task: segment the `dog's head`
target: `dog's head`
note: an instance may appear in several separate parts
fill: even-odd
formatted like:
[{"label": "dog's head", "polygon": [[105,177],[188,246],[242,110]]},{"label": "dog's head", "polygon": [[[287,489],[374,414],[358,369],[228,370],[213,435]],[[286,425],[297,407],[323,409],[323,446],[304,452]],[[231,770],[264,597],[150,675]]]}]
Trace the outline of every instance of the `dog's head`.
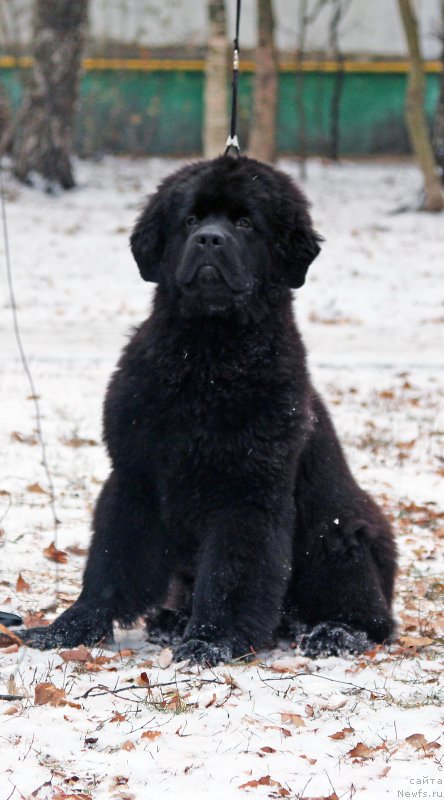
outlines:
[{"label": "dog's head", "polygon": [[183,168],[166,179],[151,198],[138,220],[131,238],[131,248],[144,280],[157,282],[179,299],[180,310],[187,315],[222,315],[251,303],[267,290],[302,286],[308,267],[319,252],[321,237],[313,230],[306,200],[302,193],[285,174],[247,157],[234,158],[221,157],[213,161],[201,162]]}]

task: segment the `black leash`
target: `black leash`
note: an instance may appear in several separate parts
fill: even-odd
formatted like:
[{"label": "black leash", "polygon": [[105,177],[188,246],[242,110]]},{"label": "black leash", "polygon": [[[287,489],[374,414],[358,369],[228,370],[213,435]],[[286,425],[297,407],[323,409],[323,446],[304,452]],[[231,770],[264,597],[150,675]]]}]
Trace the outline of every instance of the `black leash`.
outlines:
[{"label": "black leash", "polygon": [[237,0],[236,19],[236,24],[233,53],[232,95],[231,118],[230,134],[227,139],[226,146],[225,155],[230,155],[236,157],[240,154],[240,148],[237,133],[237,109],[238,87],[239,63],[239,33],[241,6],[241,0]]}]

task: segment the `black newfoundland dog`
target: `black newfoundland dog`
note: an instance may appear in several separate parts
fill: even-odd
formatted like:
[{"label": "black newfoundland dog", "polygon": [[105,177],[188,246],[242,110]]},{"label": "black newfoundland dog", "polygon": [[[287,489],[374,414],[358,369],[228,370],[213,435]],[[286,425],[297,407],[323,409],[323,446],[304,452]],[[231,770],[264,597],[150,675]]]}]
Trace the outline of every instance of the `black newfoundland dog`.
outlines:
[{"label": "black newfoundland dog", "polygon": [[303,345],[293,318],[290,289],[303,285],[308,266],[318,253],[320,237],[313,231],[305,197],[286,175],[252,159],[223,157],[186,166],[164,181],[139,218],[131,238],[132,251],[144,280],[158,282],[152,315],[138,328],[124,351],[107,391],[104,414],[104,434],[113,468],[99,498],[94,516],[94,532],[79,600],[48,627],[25,631],[24,641],[39,649],[95,643],[111,635],[114,620],[128,627],[141,615],[148,617],[150,640],[175,643],[175,658],[213,664],[247,654],[284,637],[299,641],[303,652],[311,656],[359,650],[388,639],[393,629],[391,606],[396,556],[390,527],[373,500],[359,488],[349,470],[326,408],[310,382]]}]

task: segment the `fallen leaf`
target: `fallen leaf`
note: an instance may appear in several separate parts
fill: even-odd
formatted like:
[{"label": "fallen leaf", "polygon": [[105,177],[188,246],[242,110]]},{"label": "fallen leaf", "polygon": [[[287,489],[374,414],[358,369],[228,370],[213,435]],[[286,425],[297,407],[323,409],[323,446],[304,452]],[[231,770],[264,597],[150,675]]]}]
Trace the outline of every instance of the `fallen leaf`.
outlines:
[{"label": "fallen leaf", "polygon": [[16,591],[19,592],[28,592],[30,589],[30,584],[26,582],[26,580],[22,577],[21,572],[18,576],[16,583]]},{"label": "fallen leaf", "polygon": [[97,446],[98,442],[93,439],[84,438],[76,436],[70,437],[72,438],[62,440],[65,445],[75,448],[78,448],[86,446]]},{"label": "fallen leaf", "polygon": [[285,737],[291,737],[292,735],[291,731],[289,729],[275,725],[268,725],[264,727],[266,728],[264,729],[271,729],[280,731]]},{"label": "fallen leaf", "polygon": [[56,548],[53,541],[48,547],[43,550],[43,553],[46,558],[52,561],[59,563],[66,563],[68,560],[68,556],[66,552]]},{"label": "fallen leaf", "polygon": [[19,706],[13,705],[12,705],[2,712],[3,715],[11,716],[16,714],[20,712],[21,708]]},{"label": "fallen leaf", "polygon": [[205,708],[208,708],[212,706],[216,703],[216,695],[217,694],[213,693],[212,698],[205,704]]},{"label": "fallen leaf", "polygon": [[412,746],[416,750],[422,750],[426,752],[430,752],[431,750],[440,749],[441,745],[437,742],[434,741],[428,742],[423,734],[416,733],[406,737],[405,742]]},{"label": "fallen leaf", "polygon": [[118,722],[122,722],[126,721],[126,717],[125,715],[118,712],[116,712],[110,720],[111,723]]},{"label": "fallen leaf", "polygon": [[44,618],[44,611],[36,611],[38,612],[33,612],[24,617],[23,621],[26,628],[30,628],[42,626],[47,626],[50,624],[49,621]]},{"label": "fallen leaf", "polygon": [[49,495],[50,493],[44,489],[43,489],[39,483],[35,482],[35,483],[27,485],[26,489],[27,491],[32,493]]},{"label": "fallen leaf", "polygon": [[141,686],[145,686],[143,687],[149,688],[150,684],[150,682],[147,674],[144,670],[136,679],[135,681],[136,685]]},{"label": "fallen leaf", "polygon": [[379,778],[383,778],[387,776],[391,769],[391,766],[387,765],[388,766],[384,767],[378,775]]},{"label": "fallen leaf", "polygon": [[403,646],[407,648],[412,648],[416,650],[426,647],[434,643],[434,639],[430,637],[422,637],[404,636],[400,636],[399,639]]},{"label": "fallen leaf", "polygon": [[315,758],[308,757],[307,755],[303,754],[298,757],[305,759],[310,765],[315,765],[313,764],[317,763],[317,759]]},{"label": "fallen leaf", "polygon": [[92,661],[93,659],[92,655],[88,649],[84,645],[80,645],[79,647],[64,651],[61,651],[59,654],[64,662],[85,662]]},{"label": "fallen leaf", "polygon": [[18,645],[22,645],[23,643],[19,636],[12,632],[8,628],[1,624],[0,625],[0,647],[7,647],[14,643]]},{"label": "fallen leaf", "polygon": [[71,554],[81,556],[86,556],[88,553],[88,549],[82,547],[78,545],[70,545],[66,547],[66,551],[70,553]]},{"label": "fallen leaf", "polygon": [[359,742],[353,749],[347,752],[347,755],[353,758],[370,759],[374,758],[375,750],[369,747],[361,742]]},{"label": "fallen leaf", "polygon": [[141,737],[141,739],[155,740],[156,739],[162,735],[160,731],[156,731],[149,730],[145,731],[144,731]]},{"label": "fallen leaf", "polygon": [[64,689],[58,688],[50,682],[38,684],[36,685],[34,691],[34,701],[35,705],[43,705],[47,704],[53,706],[68,706],[73,708],[80,709],[80,705],[67,699]]},{"label": "fallen leaf", "polygon": [[35,705],[43,705],[47,704],[53,706],[65,705],[66,695],[63,688],[57,688],[54,684],[47,682],[49,683],[40,683],[35,686],[34,695],[34,701]]},{"label": "fallen leaf", "polygon": [[282,722],[290,722],[298,727],[304,727],[305,723],[303,719],[300,715],[292,713],[282,713],[280,714]]},{"label": "fallen leaf", "polygon": [[126,751],[130,751],[135,750],[135,745],[131,740],[127,740],[122,744],[121,749],[122,749]]},{"label": "fallen leaf", "polygon": [[272,779],[269,774],[256,780],[252,780],[245,783],[237,787],[241,789],[252,788],[256,788],[260,786],[277,786],[281,787],[281,784],[277,781]]},{"label": "fallen leaf", "polygon": [[342,729],[342,730],[330,735],[329,736],[330,739],[335,740],[340,740],[344,739],[347,735],[354,733],[354,729],[350,727],[346,727]]},{"label": "fallen leaf", "polygon": [[34,435],[25,435],[19,432],[15,431],[11,433],[11,440],[15,442],[27,444],[32,445],[37,445],[38,441],[37,437]]}]

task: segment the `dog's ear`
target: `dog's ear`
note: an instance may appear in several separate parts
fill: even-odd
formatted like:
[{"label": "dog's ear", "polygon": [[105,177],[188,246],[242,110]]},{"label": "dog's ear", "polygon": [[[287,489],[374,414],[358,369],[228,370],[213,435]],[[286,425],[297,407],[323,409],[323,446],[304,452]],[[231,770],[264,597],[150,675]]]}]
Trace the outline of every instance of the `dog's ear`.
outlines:
[{"label": "dog's ear", "polygon": [[132,233],[130,240],[131,250],[142,277],[145,281],[158,282],[160,277],[160,264],[166,243],[166,221],[164,211],[164,198],[161,192],[157,192],[150,199],[138,219]]},{"label": "dog's ear", "polygon": [[275,218],[276,250],[279,258],[281,273],[287,285],[291,288],[300,288],[304,283],[308,268],[320,251],[320,244],[324,239],[313,228],[308,208],[309,204],[301,190],[285,176],[279,201],[275,207]]},{"label": "dog's ear", "polygon": [[295,230],[293,238],[292,254],[287,263],[285,273],[287,283],[290,288],[299,288],[304,284],[307,271],[310,265],[320,252],[320,243],[324,238],[314,231],[310,225],[308,229],[299,230]]}]

